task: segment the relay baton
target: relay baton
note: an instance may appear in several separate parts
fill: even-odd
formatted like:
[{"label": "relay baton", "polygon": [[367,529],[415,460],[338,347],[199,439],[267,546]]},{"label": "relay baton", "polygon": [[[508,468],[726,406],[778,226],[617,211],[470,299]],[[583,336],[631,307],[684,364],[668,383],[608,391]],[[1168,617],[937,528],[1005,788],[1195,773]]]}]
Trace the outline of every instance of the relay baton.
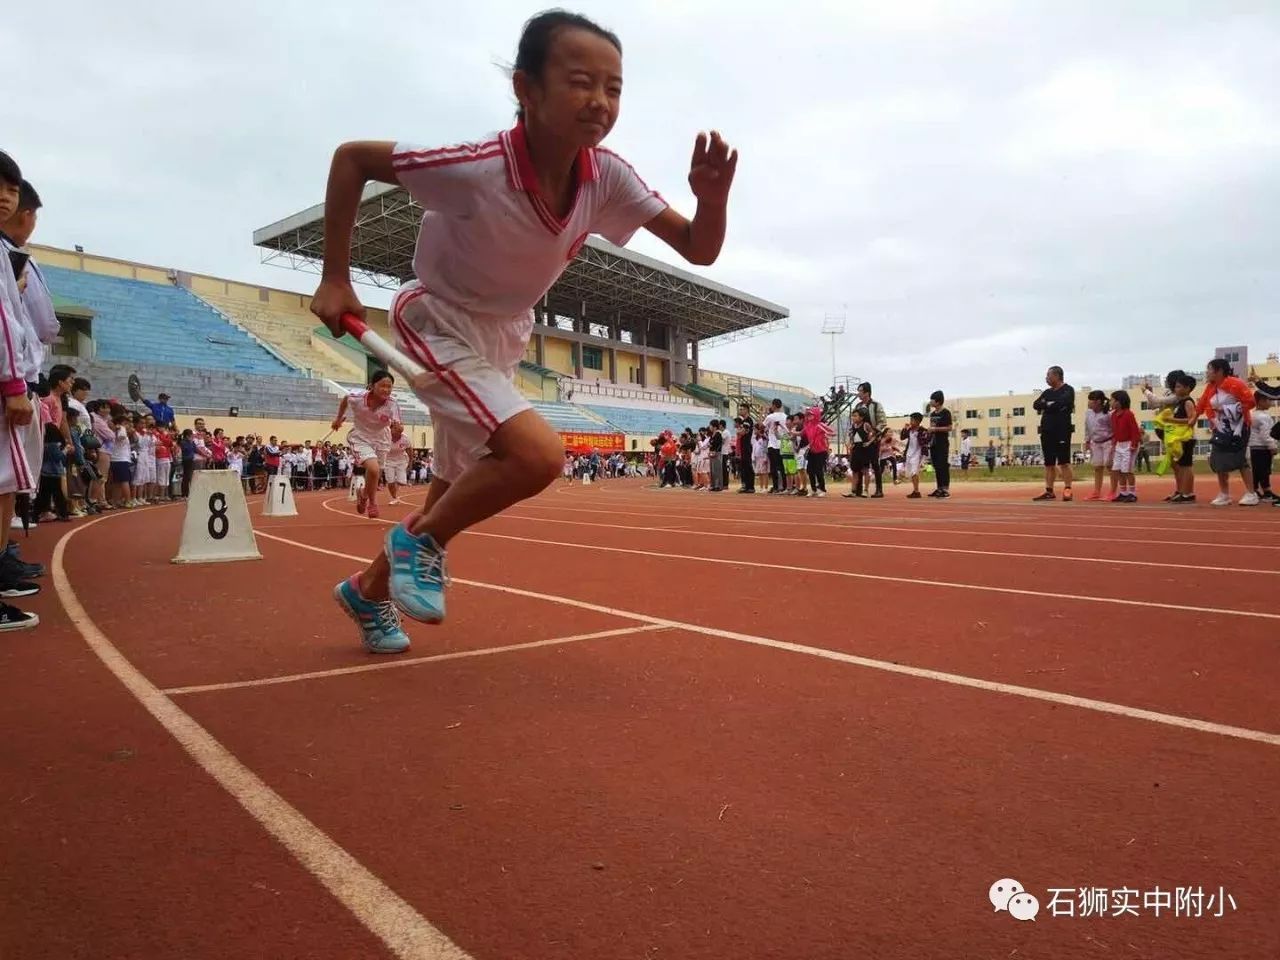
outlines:
[{"label": "relay baton", "polygon": [[398,370],[406,379],[411,388],[422,389],[435,382],[435,376],[414,360],[404,354],[374,331],[370,329],[366,323],[352,312],[341,315],[340,324],[344,331],[358,341],[371,354],[383,363]]}]

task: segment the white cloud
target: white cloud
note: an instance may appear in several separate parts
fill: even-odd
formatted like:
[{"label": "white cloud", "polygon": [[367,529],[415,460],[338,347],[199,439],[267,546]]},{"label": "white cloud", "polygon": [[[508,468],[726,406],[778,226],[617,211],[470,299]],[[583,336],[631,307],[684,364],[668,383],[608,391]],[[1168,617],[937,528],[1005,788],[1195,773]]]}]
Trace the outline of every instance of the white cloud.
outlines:
[{"label": "white cloud", "polygon": [[[792,308],[790,330],[707,351],[708,365],[822,387],[831,376],[830,343],[816,332],[825,313],[847,313],[850,331],[837,343],[837,369],[871,379],[889,407],[912,407],[932,389],[973,394],[1037,385],[1050,362],[1094,379],[1199,362],[1221,338],[1274,350],[1274,308],[1280,297],[1275,238],[1280,235],[1280,8],[1231,6],[911,2],[708,0],[699,3],[583,1],[582,10],[620,32],[627,75],[623,114],[610,142],[681,210],[693,212],[685,176],[695,132],[717,126],[742,150],[725,255],[706,275]],[[436,6],[415,0],[372,0],[359,6],[280,1],[169,2],[160,18],[145,0],[66,0],[6,10],[5,74],[22,82],[0,121],[0,145],[17,155],[46,200],[38,240],[305,290],[314,277],[259,265],[251,230],[321,200],[331,148],[342,139],[395,136],[445,143],[503,126],[512,115],[509,83],[495,63],[511,59],[520,26],[534,8],[507,0]],[[675,255],[642,233],[635,248],[671,262]]]},{"label": "white cloud", "polygon": [[1032,167],[1047,163],[1116,154],[1183,167],[1210,165],[1250,151],[1274,152],[1280,145],[1280,124],[1211,69],[1163,65],[1157,70],[1145,70],[1114,62],[1084,61],[1072,63],[1017,99],[1015,110],[1021,123],[1003,149],[1008,161],[1019,167]]}]

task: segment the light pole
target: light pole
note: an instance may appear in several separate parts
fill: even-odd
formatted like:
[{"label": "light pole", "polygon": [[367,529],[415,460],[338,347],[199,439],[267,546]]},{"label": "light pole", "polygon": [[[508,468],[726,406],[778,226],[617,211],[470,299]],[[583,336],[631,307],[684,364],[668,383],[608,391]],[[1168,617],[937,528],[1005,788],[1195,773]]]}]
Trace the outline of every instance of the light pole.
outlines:
[{"label": "light pole", "polygon": [[844,314],[837,315],[827,314],[824,319],[821,333],[831,338],[832,369],[832,383],[834,386],[836,379],[836,337],[844,334],[846,327],[846,318]]}]

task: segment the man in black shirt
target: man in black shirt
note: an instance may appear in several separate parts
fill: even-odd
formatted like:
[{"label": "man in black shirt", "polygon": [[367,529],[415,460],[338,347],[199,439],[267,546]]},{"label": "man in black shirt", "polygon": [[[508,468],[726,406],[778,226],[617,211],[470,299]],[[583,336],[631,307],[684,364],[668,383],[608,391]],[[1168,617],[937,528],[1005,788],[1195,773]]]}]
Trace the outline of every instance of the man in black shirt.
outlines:
[{"label": "man in black shirt", "polygon": [[1034,402],[1033,408],[1041,414],[1040,431],[1045,470],[1045,492],[1032,499],[1039,501],[1054,500],[1055,469],[1060,470],[1064,485],[1063,501],[1072,501],[1071,437],[1073,432],[1073,417],[1075,405],[1075,392],[1073,387],[1065,383],[1063,369],[1059,366],[1051,366],[1046,373],[1047,390],[1042,391]]},{"label": "man in black shirt", "polygon": [[739,415],[735,422],[738,426],[737,442],[738,446],[739,468],[739,474],[742,485],[740,493],[754,493],[754,484],[755,480],[752,459],[752,442],[754,434],[754,421],[751,417],[749,404],[739,404]]},{"label": "man in black shirt", "polygon": [[932,434],[932,442],[929,449],[930,458],[935,474],[936,489],[929,496],[942,499],[949,498],[950,467],[949,458],[949,437],[953,422],[951,413],[944,405],[944,393],[939,390],[930,395],[929,429]]}]

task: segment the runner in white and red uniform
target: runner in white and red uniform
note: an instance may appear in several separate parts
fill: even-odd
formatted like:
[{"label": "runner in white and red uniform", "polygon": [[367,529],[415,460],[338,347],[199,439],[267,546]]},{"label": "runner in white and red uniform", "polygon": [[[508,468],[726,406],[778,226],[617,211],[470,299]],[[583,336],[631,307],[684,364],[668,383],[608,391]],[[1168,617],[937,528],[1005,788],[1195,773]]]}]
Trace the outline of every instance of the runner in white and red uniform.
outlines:
[{"label": "runner in white and red uniform", "polygon": [[359,626],[364,644],[375,653],[402,652],[410,646],[397,611],[428,624],[445,619],[446,544],[462,531],[545,489],[560,474],[565,446],[555,430],[534,411],[511,380],[533,332],[533,309],[594,233],[621,247],[642,227],[694,264],[709,265],[717,258],[725,237],[727,202],[738,157],[716,132],[695,138],[688,180],[698,205],[692,221],[672,209],[623,159],[600,145],[617,120],[622,90],[621,43],[617,36],[583,16],[552,9],[528,20],[520,38],[511,77],[520,112],[513,128],[474,141],[432,148],[385,140],[345,143],[334,152],[324,207],[324,265],[310,309],[340,336],[344,314],[366,315],[350,277],[352,231],[368,180],[401,186],[424,210],[413,263],[415,277],[398,291],[390,309],[391,330],[400,348],[434,376],[414,389],[431,413],[436,453],[435,470],[424,506],[389,532],[383,551],[362,573],[335,586],[335,599]]},{"label": "runner in white and red uniform", "polygon": [[378,371],[372,376],[368,389],[350,391],[340,402],[337,414],[331,426],[334,431],[340,429],[347,413],[351,413],[353,426],[347,437],[347,444],[351,448],[355,462],[364,467],[365,483],[357,502],[357,511],[362,514],[367,511],[371,519],[379,516],[376,498],[383,462],[390,447],[392,424],[401,424],[401,414],[397,403],[391,396],[395,378],[386,371]]},{"label": "runner in white and red uniform", "polygon": [[384,460],[385,474],[390,496],[389,504],[399,504],[399,487],[408,484],[408,473],[410,453],[410,437],[404,433],[402,424],[396,423],[391,425],[391,442]]}]

